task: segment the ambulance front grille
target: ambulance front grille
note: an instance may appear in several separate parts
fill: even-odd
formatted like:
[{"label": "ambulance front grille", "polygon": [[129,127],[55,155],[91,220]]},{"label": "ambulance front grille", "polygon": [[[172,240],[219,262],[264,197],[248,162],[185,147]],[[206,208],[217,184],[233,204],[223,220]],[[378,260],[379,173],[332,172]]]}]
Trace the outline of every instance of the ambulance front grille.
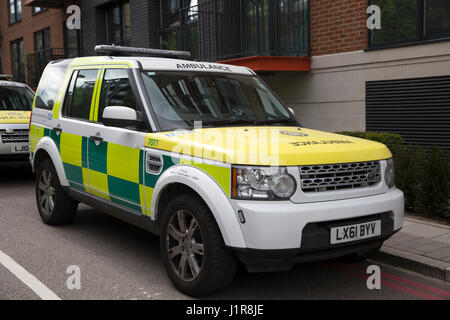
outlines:
[{"label": "ambulance front grille", "polygon": [[298,168],[300,171],[301,187],[304,193],[316,192],[320,192],[347,189],[351,189],[367,187],[377,184],[381,181],[381,168],[380,161],[371,161],[367,162],[362,162],[338,164],[302,166]]},{"label": "ambulance front grille", "polygon": [[1,141],[4,143],[28,143],[29,141],[29,134],[28,130],[14,130],[13,133],[6,133],[6,130],[0,130]]}]

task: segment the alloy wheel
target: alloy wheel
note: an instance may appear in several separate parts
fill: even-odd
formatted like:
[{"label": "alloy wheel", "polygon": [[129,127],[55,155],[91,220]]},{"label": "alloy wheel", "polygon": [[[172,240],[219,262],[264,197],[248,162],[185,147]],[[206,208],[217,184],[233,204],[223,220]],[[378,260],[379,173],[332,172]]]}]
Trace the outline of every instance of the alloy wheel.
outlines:
[{"label": "alloy wheel", "polygon": [[204,251],[203,236],[196,218],[189,212],[185,210],[178,210],[172,214],[167,227],[166,238],[166,247],[167,253],[171,266],[178,277],[185,281],[191,281],[196,279],[199,275],[203,265]]}]

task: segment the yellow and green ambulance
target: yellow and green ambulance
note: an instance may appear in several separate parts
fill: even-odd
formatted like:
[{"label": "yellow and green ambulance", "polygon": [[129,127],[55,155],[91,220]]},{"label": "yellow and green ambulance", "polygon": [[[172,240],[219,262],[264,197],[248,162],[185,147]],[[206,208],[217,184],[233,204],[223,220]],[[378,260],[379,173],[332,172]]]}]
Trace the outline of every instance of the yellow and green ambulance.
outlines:
[{"label": "yellow and green ambulance", "polygon": [[80,201],[159,235],[162,261],[172,282],[181,292],[194,296],[209,294],[226,286],[232,281],[238,260],[244,263],[250,272],[285,270],[297,263],[347,256],[362,258],[381,247],[382,243],[402,227],[404,210],[403,193],[395,187],[392,153],[381,143],[303,128],[293,114],[254,72],[247,68],[221,64],[183,60],[187,53],[147,49],[100,46],[96,48],[107,55],[52,62],[48,65],[40,82],[34,103],[30,129],[31,160],[36,176],[36,196],[39,213],[46,224],[56,225],[73,221]]},{"label": "yellow and green ambulance", "polygon": [[7,81],[13,77],[9,75],[0,75],[0,166],[5,165],[20,165],[29,163],[29,136],[28,132],[32,105],[34,97],[34,93],[26,84],[11,81]]}]

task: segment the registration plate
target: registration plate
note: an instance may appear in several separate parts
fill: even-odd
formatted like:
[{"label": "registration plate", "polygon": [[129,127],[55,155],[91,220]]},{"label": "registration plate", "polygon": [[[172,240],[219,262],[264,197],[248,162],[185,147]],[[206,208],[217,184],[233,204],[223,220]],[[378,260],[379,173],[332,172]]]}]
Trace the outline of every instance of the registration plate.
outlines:
[{"label": "registration plate", "polygon": [[25,153],[29,151],[29,145],[25,144],[13,144],[15,145],[11,145],[11,152],[14,153]]},{"label": "registration plate", "polygon": [[331,228],[330,237],[330,244],[336,244],[365,239],[375,237],[381,235],[381,222],[379,219],[378,221],[374,221],[357,224],[342,226]]}]

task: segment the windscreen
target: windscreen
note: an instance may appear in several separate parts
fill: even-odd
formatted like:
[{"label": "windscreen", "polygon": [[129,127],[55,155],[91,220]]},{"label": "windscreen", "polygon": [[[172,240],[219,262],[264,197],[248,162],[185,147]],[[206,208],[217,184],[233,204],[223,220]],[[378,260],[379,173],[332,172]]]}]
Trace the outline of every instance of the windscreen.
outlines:
[{"label": "windscreen", "polygon": [[195,121],[202,121],[202,126],[253,125],[268,123],[297,123],[292,115],[266,87],[260,79],[254,76],[229,74],[178,72],[163,72],[143,71],[143,80],[151,102],[152,106],[162,130],[169,130],[181,128],[192,128]]},{"label": "windscreen", "polygon": [[13,86],[0,86],[0,111],[31,111],[33,102],[34,96],[33,92],[27,87]]}]

